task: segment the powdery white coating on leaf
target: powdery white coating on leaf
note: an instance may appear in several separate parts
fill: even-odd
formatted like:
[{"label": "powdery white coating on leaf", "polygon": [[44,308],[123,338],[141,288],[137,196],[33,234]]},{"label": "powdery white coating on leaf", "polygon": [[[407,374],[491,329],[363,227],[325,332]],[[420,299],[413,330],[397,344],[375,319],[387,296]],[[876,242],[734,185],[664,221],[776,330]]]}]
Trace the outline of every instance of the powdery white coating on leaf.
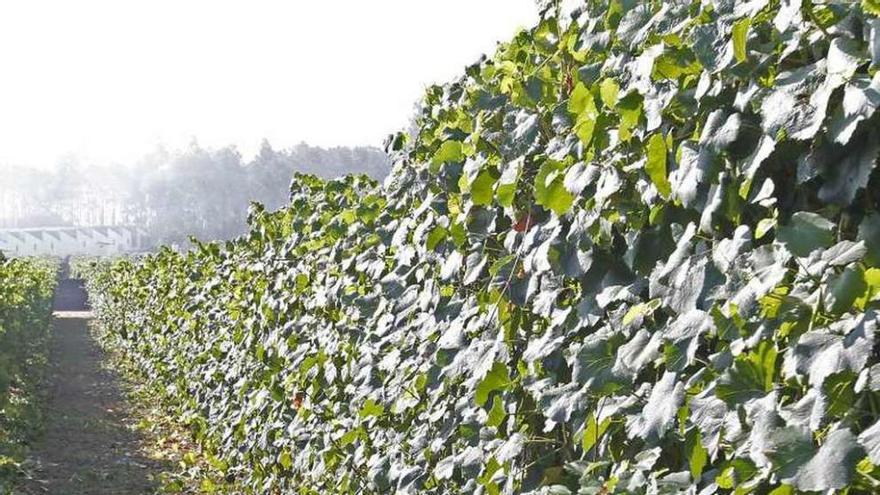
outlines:
[{"label": "powdery white coating on leaf", "polygon": [[663,337],[670,342],[681,347],[683,353],[687,358],[687,365],[693,364],[699,343],[701,337],[706,333],[715,330],[715,324],[710,315],[703,311],[697,309],[693,309],[683,314],[669,324],[663,333]]},{"label": "powdery white coating on leaf", "polygon": [[860,434],[859,435],[858,440],[867,453],[873,464],[880,464],[880,420],[879,420]]},{"label": "powdery white coating on leaf", "polygon": [[613,370],[616,375],[626,377],[632,381],[642,370],[646,366],[659,356],[662,343],[662,337],[658,334],[652,334],[645,330],[639,330],[630,341],[618,348],[617,352],[617,356]]},{"label": "powdery white coating on leaf", "polygon": [[725,424],[725,417],[728,413],[728,409],[724,402],[716,397],[713,389],[707,389],[697,396],[691,399],[689,403],[691,415],[691,420],[699,429],[701,433],[701,438],[704,446],[713,457],[717,452],[720,446],[721,434]]},{"label": "powdery white coating on leaf", "polygon": [[800,24],[802,21],[801,8],[801,0],[781,0],[781,6],[774,20],[774,25],[777,31],[781,32],[786,32],[790,26]]},{"label": "powdery white coating on leaf", "polygon": [[874,336],[877,329],[877,322],[874,313],[869,313],[842,321],[829,328],[806,333],[801,336],[785,356],[783,371],[787,377],[806,376],[811,386],[821,386],[829,375],[846,370],[858,372],[865,366],[871,354],[874,344]]},{"label": "powdery white coating on leaf", "polygon": [[744,168],[746,177],[752,179],[760,168],[765,159],[769,157],[776,147],[776,140],[770,136],[765,135],[760,138],[759,143],[752,154],[746,159]]},{"label": "powdery white coating on leaf", "polygon": [[864,76],[858,76],[848,81],[844,93],[843,103],[841,107],[834,115],[832,120],[829,124],[829,134],[837,144],[845,144],[849,142],[859,123],[871,117],[880,103],[880,71],[871,78]]},{"label": "powdery white coating on leaf", "polygon": [[793,482],[800,490],[813,491],[823,491],[843,488],[849,483],[853,476],[853,468],[864,453],[854,436],[849,429],[839,429],[830,433],[813,458],[801,467]]},{"label": "powdery white coating on leaf", "polygon": [[676,373],[666,372],[654,387],[641,413],[627,418],[627,433],[630,438],[641,438],[650,444],[660,441],[671,425],[676,416],[678,409],[684,401],[684,385],[678,381]]},{"label": "powdery white coating on leaf", "polygon": [[681,148],[681,157],[678,168],[670,174],[670,179],[673,197],[678,199],[686,206],[691,206],[696,204],[700,187],[709,179],[708,174],[714,155],[708,152],[704,148],[698,147],[692,143],[684,143]]},{"label": "powdery white coating on leaf", "polygon": [[818,430],[822,425],[828,404],[828,400],[820,388],[811,388],[805,396],[795,403],[780,409],[779,414],[790,424],[806,426],[814,431]]},{"label": "powdery white coating on leaf", "polygon": [[514,433],[499,449],[496,455],[498,462],[504,463],[512,460],[519,456],[523,449],[525,441],[525,437],[519,433]]}]

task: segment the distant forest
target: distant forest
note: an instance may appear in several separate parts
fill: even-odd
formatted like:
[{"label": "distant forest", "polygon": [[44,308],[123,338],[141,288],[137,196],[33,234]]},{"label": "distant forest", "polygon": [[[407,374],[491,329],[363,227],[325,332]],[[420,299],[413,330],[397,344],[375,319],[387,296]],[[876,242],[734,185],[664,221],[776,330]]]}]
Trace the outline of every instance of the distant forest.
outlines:
[{"label": "distant forest", "polygon": [[246,162],[234,147],[209,150],[194,144],[181,151],[156,150],[132,166],[95,167],[80,163],[74,158],[63,160],[52,172],[6,167],[0,179],[0,227],[135,225],[144,227],[154,243],[184,244],[192,234],[207,241],[233,238],[245,231],[245,213],[251,202],[258,202],[270,209],[277,209],[287,202],[289,184],[295,172],[314,174],[326,178],[352,174],[365,174],[377,179],[385,178],[390,167],[387,155],[375,147],[347,147],[323,148],[301,144],[285,150],[274,150],[268,142],[264,142],[258,155]]}]

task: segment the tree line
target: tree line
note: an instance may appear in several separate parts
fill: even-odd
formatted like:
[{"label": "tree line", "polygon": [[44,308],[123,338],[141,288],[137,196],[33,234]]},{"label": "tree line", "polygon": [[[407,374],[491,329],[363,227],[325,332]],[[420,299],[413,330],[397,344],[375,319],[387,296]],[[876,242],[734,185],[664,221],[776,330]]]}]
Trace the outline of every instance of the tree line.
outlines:
[{"label": "tree line", "polygon": [[143,226],[155,244],[184,244],[192,236],[213,240],[230,239],[246,230],[245,214],[251,202],[258,202],[272,210],[287,204],[289,183],[294,173],[306,173],[328,178],[351,174],[365,174],[376,179],[384,178],[389,170],[389,159],[383,151],[372,147],[345,147],[323,148],[302,143],[288,149],[275,149],[265,140],[258,153],[246,161],[235,147],[208,149],[194,143],[182,150],[157,149],[130,166],[97,167],[85,164],[74,157],[65,158],[51,171],[10,168],[0,182],[0,227],[19,227],[121,225]]}]

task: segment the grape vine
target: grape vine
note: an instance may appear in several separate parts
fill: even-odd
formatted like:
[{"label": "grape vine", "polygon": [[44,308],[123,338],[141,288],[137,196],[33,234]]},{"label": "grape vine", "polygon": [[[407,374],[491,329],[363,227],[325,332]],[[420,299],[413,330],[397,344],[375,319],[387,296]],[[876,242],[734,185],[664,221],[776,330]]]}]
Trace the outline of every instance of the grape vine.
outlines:
[{"label": "grape vine", "polygon": [[47,360],[49,331],[53,290],[56,282],[56,265],[50,261],[33,259],[7,259],[0,253],[0,491],[6,490],[18,472],[18,466],[24,460],[27,446],[35,428],[39,426],[41,413],[36,395],[41,384],[42,372]]},{"label": "grape vine", "polygon": [[787,493],[837,490],[874,494],[880,487],[880,358],[875,340],[880,300],[880,177],[877,171],[880,92],[880,20],[873,2],[789,0],[589,1],[563,11],[554,1],[544,8],[540,22],[466,70],[461,79],[428,89],[411,132],[395,134],[387,143],[396,165],[382,186],[360,176],[325,182],[307,175],[294,178],[289,206],[275,213],[253,207],[249,234],[233,242],[201,244],[185,254],[167,250],[93,270],[88,287],[107,334],[107,343],[161,388],[222,468],[253,493],[580,493]]}]

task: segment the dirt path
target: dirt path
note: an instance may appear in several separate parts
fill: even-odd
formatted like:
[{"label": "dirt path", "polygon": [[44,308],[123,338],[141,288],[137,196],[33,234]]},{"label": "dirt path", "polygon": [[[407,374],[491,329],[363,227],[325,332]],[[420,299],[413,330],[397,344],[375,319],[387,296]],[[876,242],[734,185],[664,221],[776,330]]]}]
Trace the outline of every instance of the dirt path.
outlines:
[{"label": "dirt path", "polygon": [[78,282],[66,280],[60,285],[55,300],[54,339],[51,351],[51,382],[46,413],[44,434],[33,448],[26,478],[15,493],[22,495],[133,495],[154,493],[156,489],[154,477],[168,467],[146,457],[142,451],[143,440],[134,429],[127,411],[129,406],[114,375],[101,367],[103,355],[91,336],[87,325],[91,317],[85,305],[85,294]]}]

